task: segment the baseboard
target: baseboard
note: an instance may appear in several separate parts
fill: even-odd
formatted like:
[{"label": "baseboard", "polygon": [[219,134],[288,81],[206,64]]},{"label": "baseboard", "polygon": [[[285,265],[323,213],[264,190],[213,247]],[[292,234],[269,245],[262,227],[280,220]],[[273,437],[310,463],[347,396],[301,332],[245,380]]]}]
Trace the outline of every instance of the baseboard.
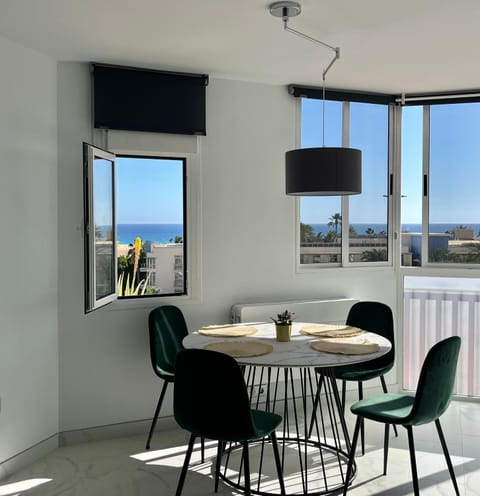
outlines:
[{"label": "baseboard", "polygon": [[[144,435],[146,440],[151,424],[151,419],[121,423],[61,432],[52,436],[17,454],[4,461],[0,462],[0,480],[1,480],[13,474],[17,471],[35,462],[47,455],[59,447],[63,447],[83,443],[137,435]],[[178,427],[173,416],[159,418],[157,424],[155,431],[157,433],[163,430],[169,430]]]},{"label": "baseboard", "polygon": [[[151,418],[145,420],[141,420],[82,429],[61,432],[59,435],[59,446],[63,447],[77,444],[138,435],[145,435],[146,440],[151,424]],[[173,416],[159,418],[155,430],[157,432],[164,430],[168,430],[177,427],[176,423]]]},{"label": "baseboard", "polygon": [[1,462],[0,463],[0,480],[1,480],[11,475],[22,468],[38,460],[47,455],[59,446],[59,434],[54,434],[48,438]]}]

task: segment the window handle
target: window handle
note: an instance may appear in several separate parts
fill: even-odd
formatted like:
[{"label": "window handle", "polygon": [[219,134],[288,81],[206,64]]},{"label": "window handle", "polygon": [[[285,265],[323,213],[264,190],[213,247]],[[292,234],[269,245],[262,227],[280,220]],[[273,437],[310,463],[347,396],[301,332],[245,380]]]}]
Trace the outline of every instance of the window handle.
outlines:
[{"label": "window handle", "polygon": [[424,174],[423,179],[423,196],[425,196],[425,198],[428,194],[428,178],[427,174]]}]

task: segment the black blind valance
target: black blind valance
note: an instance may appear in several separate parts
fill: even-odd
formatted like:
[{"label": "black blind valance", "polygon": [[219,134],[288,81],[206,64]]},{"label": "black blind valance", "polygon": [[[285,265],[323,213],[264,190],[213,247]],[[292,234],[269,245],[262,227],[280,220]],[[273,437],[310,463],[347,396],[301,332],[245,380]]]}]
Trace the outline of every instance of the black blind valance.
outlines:
[{"label": "black blind valance", "polygon": [[[422,105],[435,105],[442,104],[463,103],[480,102],[480,90],[468,90],[451,92],[414,94],[396,95],[392,95],[379,93],[325,88],[325,100],[383,104],[393,104],[405,106]],[[323,88],[290,84],[288,88],[289,93],[296,97],[319,99],[323,99]]]},{"label": "black blind valance", "polygon": [[100,128],[122,130],[157,132],[194,135],[206,135],[206,87],[208,83],[208,75],[171,72],[100,64],[92,64],[93,84],[94,128]]},{"label": "black blind valance", "polygon": [[402,97],[401,95],[397,96],[396,101],[399,104],[405,106],[412,106],[448,104],[470,103],[475,102],[480,102],[480,90],[468,90],[451,92],[435,93],[411,94],[406,94]]},{"label": "black blind valance", "polygon": [[[360,102],[365,103],[390,104],[395,103],[395,95],[391,95],[379,93],[364,92],[348,90],[335,89],[325,88],[325,100]],[[323,88],[319,87],[312,87],[290,84],[288,88],[289,93],[296,97],[319,99],[323,99]]]}]

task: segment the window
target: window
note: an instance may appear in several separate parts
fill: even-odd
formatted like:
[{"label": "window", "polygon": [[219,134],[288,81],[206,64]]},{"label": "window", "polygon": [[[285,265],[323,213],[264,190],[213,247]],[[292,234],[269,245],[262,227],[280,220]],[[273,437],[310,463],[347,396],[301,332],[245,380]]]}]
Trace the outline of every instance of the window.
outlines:
[{"label": "window", "polygon": [[480,157],[480,148],[478,138],[480,123],[480,103],[439,104],[403,108],[402,116],[402,265],[475,265],[480,263],[480,209],[478,205],[476,186],[480,179],[478,164]]},{"label": "window", "polygon": [[109,303],[116,298],[116,245],[115,241],[116,233],[115,213],[113,209],[115,188],[115,158],[113,154],[84,144],[84,185],[85,205],[84,210],[85,228],[84,232],[85,250],[85,310],[89,311]]},{"label": "window", "polygon": [[401,194],[401,266],[421,266],[422,242],[422,201],[423,173],[422,169],[423,159],[423,106],[414,106],[402,108],[402,135],[401,158],[402,167]]},{"label": "window", "polygon": [[187,293],[187,281],[184,269],[187,251],[186,226],[186,158],[132,156],[108,154],[109,160],[105,159],[96,148],[86,145],[86,153],[93,157],[98,156],[86,170],[91,172],[86,176],[86,204],[88,213],[85,217],[89,233],[93,224],[96,237],[86,240],[87,252],[86,264],[92,276],[86,285],[89,295],[91,282],[95,281],[95,296],[89,298],[86,310],[90,311],[117,298],[133,298],[178,295]]},{"label": "window", "polygon": [[147,257],[145,261],[145,268],[151,270],[156,268],[156,258],[151,256],[146,255],[148,256]]},{"label": "window", "polygon": [[350,107],[350,147],[360,149],[362,153],[362,194],[348,197],[349,207],[349,261],[354,262],[384,262],[388,260],[388,239],[389,193],[387,189],[388,181],[388,145],[389,141],[388,110],[387,105],[381,105],[351,102]]},{"label": "window", "polygon": [[[341,260],[341,238],[342,230],[341,197],[312,197],[300,197],[300,264],[309,264],[334,263]],[[323,138],[322,118],[323,102],[315,99],[302,99],[301,147],[305,148],[322,146]],[[342,143],[342,102],[325,101],[325,146],[340,147]]]},{"label": "window", "polygon": [[[118,263],[118,279],[124,285],[119,287],[119,298],[138,296],[167,295],[186,292],[184,286],[180,292],[175,280],[174,268],[172,262],[176,256],[185,257],[185,215],[184,211],[185,195],[185,160],[173,158],[127,156],[117,156],[117,239],[119,252]],[[147,268],[143,271],[137,269],[137,265],[143,263]],[[136,242],[140,238],[139,251],[135,252]],[[149,280],[155,273],[155,283]],[[148,266],[143,262],[148,260]]]},{"label": "window", "polygon": [[300,265],[315,264],[341,265],[379,262],[384,263],[390,261],[389,231],[391,210],[390,205],[391,199],[389,167],[389,134],[390,106],[385,104],[325,100],[325,130],[322,129],[323,115],[323,100],[301,98],[301,147],[322,146],[325,131],[325,146],[333,147],[348,146],[362,150],[362,194],[348,197],[333,196],[321,197],[300,197]]}]

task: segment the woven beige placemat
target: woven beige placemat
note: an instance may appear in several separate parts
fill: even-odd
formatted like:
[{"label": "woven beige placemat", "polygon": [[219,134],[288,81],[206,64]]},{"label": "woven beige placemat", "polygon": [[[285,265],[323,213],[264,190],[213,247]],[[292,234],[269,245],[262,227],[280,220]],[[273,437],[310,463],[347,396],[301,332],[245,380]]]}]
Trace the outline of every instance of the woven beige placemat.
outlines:
[{"label": "woven beige placemat", "polygon": [[324,324],[317,324],[305,326],[299,331],[303,334],[321,337],[350,337],[357,336],[365,332],[361,329],[356,327],[344,325]]},{"label": "woven beige placemat", "polygon": [[269,344],[256,341],[221,341],[208,344],[203,348],[224,353],[236,358],[243,358],[259,356],[273,352],[273,346]]},{"label": "woven beige placemat", "polygon": [[250,326],[235,326],[213,325],[211,326],[206,326],[199,329],[198,333],[206,336],[217,337],[241,337],[246,336],[253,335],[257,332],[257,328]]},{"label": "woven beige placemat", "polygon": [[380,348],[378,344],[372,342],[365,338],[324,338],[310,342],[310,346],[317,351],[331,353],[354,355],[369,354],[377,352]]}]

